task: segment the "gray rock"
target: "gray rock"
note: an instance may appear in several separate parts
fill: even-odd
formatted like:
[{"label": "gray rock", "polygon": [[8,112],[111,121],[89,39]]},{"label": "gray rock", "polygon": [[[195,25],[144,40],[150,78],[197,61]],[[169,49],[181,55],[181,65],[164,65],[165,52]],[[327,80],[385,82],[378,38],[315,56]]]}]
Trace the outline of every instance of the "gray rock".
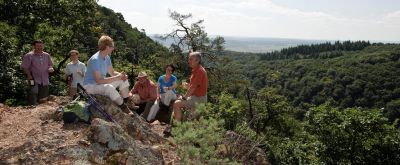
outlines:
[{"label": "gray rock", "polygon": [[[165,139],[153,132],[151,130],[148,122],[147,122],[140,116],[135,113],[131,116],[123,112],[122,111],[116,104],[107,97],[100,95],[95,95],[96,100],[103,108],[108,114],[112,115],[114,120],[116,120],[119,125],[131,136],[136,140],[147,141],[154,143],[158,143],[165,142]],[[90,110],[92,114],[92,118],[98,118],[105,119],[102,115],[97,112],[94,108],[91,108]]]},{"label": "gray rock", "polygon": [[88,138],[90,141],[90,147],[93,152],[90,155],[90,160],[95,163],[100,164],[162,164],[162,156],[160,152],[158,152],[147,145],[142,144],[140,141],[135,141],[120,125],[97,118],[92,121],[90,128],[90,133],[88,134]]},{"label": "gray rock", "polygon": [[116,123],[106,122],[105,120],[99,119],[93,119],[90,128],[91,133],[89,139],[93,142],[103,144],[108,146],[106,147],[112,151],[125,151],[127,150],[129,146],[133,144],[132,141],[133,139],[127,134],[125,132],[120,126],[115,124]]}]

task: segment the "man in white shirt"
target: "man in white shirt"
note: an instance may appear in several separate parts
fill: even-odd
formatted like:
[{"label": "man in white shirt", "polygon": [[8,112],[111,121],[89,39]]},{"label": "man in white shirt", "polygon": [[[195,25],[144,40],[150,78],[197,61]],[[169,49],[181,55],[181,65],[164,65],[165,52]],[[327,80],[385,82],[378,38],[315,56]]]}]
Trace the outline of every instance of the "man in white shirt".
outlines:
[{"label": "man in white shirt", "polygon": [[74,97],[76,95],[78,88],[77,90],[77,85],[78,83],[83,84],[83,80],[85,72],[86,72],[86,68],[85,64],[79,61],[79,52],[76,50],[71,50],[69,53],[70,58],[71,62],[67,64],[66,68],[65,69],[65,78],[71,83],[67,84],[69,85],[68,94],[70,97]]}]

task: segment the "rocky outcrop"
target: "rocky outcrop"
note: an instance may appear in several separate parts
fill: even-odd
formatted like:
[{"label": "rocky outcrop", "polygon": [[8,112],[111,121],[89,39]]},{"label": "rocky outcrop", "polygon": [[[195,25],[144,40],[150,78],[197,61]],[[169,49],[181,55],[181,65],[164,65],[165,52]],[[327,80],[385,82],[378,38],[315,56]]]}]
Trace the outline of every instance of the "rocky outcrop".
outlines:
[{"label": "rocky outcrop", "polygon": [[226,146],[228,153],[227,151],[227,156],[232,158],[238,161],[243,162],[243,164],[249,164],[254,165],[252,164],[263,165],[268,165],[270,164],[267,159],[267,157],[265,153],[261,148],[257,147],[256,148],[257,144],[243,136],[236,133],[232,131],[228,131],[224,136],[224,145]]},{"label": "rocky outcrop", "polygon": [[103,107],[104,111],[111,115],[115,122],[108,121],[96,110],[92,107],[90,108],[92,120],[85,137],[79,141],[79,145],[65,147],[58,151],[58,155],[63,155],[67,157],[81,161],[80,163],[85,164],[85,162],[89,162],[99,164],[163,164],[163,157],[160,151],[153,147],[154,144],[158,144],[166,140],[151,130],[148,123],[141,117],[136,114],[130,115],[125,113],[108,98],[100,95],[95,95],[96,101]]},{"label": "rocky outcrop", "polygon": [[149,124],[141,117],[135,113],[131,115],[125,113],[108,98],[100,95],[95,95],[96,100],[103,108],[107,113],[111,115],[116,122],[106,121],[102,115],[98,113],[95,109],[91,108],[92,120],[88,135],[88,140],[92,151],[89,156],[91,161],[100,164],[163,164],[162,156],[159,151],[152,148],[152,144],[164,143],[165,139],[151,131]]},{"label": "rocky outcrop", "polygon": [[99,164],[165,164],[165,151],[170,145],[162,142],[167,142],[164,138],[152,131],[148,123],[144,121],[141,117],[135,114],[131,116],[125,113],[109,99],[101,96],[96,96],[97,100],[104,108],[107,112],[113,116],[115,123],[104,120],[102,116],[93,111],[93,119],[90,125],[82,123],[77,123],[65,124],[60,119],[58,108],[54,108],[69,102],[67,98],[58,97],[53,101],[33,107],[19,107],[11,109],[0,109],[0,114],[3,118],[0,121],[0,132],[0,164],[83,164],[81,165]]},{"label": "rocky outcrop", "polygon": [[[114,120],[119,124],[124,131],[125,131],[136,140],[140,140],[145,142],[156,143],[164,142],[166,140],[155,133],[151,131],[149,124],[141,117],[135,113],[134,112],[132,116],[123,112],[122,111],[119,107],[108,98],[104,96],[100,95],[95,95],[95,97],[97,101],[104,109],[108,114],[112,115]],[[104,117],[100,114],[93,108],[91,108],[92,117],[95,118],[99,118],[104,119]]]},{"label": "rocky outcrop", "polygon": [[106,163],[107,164],[162,164],[163,161],[161,153],[156,150],[152,149],[152,147],[148,145],[145,145],[139,141],[135,140],[128,134],[118,125],[114,123],[105,121],[105,120],[96,118],[92,121],[88,138],[92,152],[89,153],[90,160],[96,163],[102,164]]}]

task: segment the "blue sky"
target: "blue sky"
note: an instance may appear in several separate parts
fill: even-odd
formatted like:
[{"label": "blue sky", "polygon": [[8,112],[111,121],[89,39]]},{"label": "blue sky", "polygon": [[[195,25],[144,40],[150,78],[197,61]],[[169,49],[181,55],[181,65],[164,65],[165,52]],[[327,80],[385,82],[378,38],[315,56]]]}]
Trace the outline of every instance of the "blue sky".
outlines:
[{"label": "blue sky", "polygon": [[200,19],[204,19],[204,25],[208,34],[228,36],[293,38],[304,39],[343,40],[370,40],[393,41],[400,41],[400,0],[228,0],[164,0],[160,1],[152,0],[99,0],[99,4],[105,6],[123,14],[126,21],[134,27],[141,29],[145,29],[147,34],[166,34],[174,28],[174,23],[168,16],[168,10],[173,10],[183,13],[192,13],[194,17],[193,21]]}]

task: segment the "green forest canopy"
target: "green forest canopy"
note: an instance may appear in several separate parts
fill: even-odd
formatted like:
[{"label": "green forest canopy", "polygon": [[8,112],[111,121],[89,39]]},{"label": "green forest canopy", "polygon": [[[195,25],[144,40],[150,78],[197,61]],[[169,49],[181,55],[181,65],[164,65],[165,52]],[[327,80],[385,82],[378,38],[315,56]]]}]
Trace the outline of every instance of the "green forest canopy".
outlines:
[{"label": "green forest canopy", "polygon": [[[223,51],[223,38],[208,39],[200,20],[191,26],[195,32],[190,41],[198,41],[196,47],[207,49],[210,57],[205,64],[210,75],[209,104],[201,108],[204,118],[218,119],[224,129],[233,130],[257,142],[266,152],[270,161],[275,164],[333,164],[337,163],[350,164],[376,163],[381,164],[398,164],[400,160],[400,136],[397,120],[400,116],[400,83],[398,73],[400,73],[400,44],[379,44],[360,41],[350,41],[297,46],[270,53],[256,54]],[[56,64],[64,60],[71,49],[78,49],[81,53],[81,60],[85,62],[97,49],[97,38],[103,34],[110,35],[116,41],[116,49],[113,55],[113,62],[116,68],[128,72],[131,79],[140,70],[147,70],[153,78],[161,74],[163,65],[170,62],[180,62],[176,73],[180,79],[187,77],[187,66],[181,60],[185,53],[177,45],[167,48],[147,37],[144,29],[139,30],[126,22],[121,14],[99,5],[93,0],[80,1],[76,0],[67,1],[63,0],[54,1],[40,0],[2,0],[0,4],[0,51],[3,55],[0,59],[0,101],[10,105],[18,105],[25,104],[26,92],[25,76],[19,68],[21,57],[31,49],[30,44],[35,38],[45,40],[45,50],[51,54]],[[65,95],[65,84],[60,72],[51,76],[51,93],[55,95]],[[171,12],[172,19],[189,16]],[[189,47],[193,47],[192,43],[188,42]],[[217,132],[215,136],[223,135]]]}]

